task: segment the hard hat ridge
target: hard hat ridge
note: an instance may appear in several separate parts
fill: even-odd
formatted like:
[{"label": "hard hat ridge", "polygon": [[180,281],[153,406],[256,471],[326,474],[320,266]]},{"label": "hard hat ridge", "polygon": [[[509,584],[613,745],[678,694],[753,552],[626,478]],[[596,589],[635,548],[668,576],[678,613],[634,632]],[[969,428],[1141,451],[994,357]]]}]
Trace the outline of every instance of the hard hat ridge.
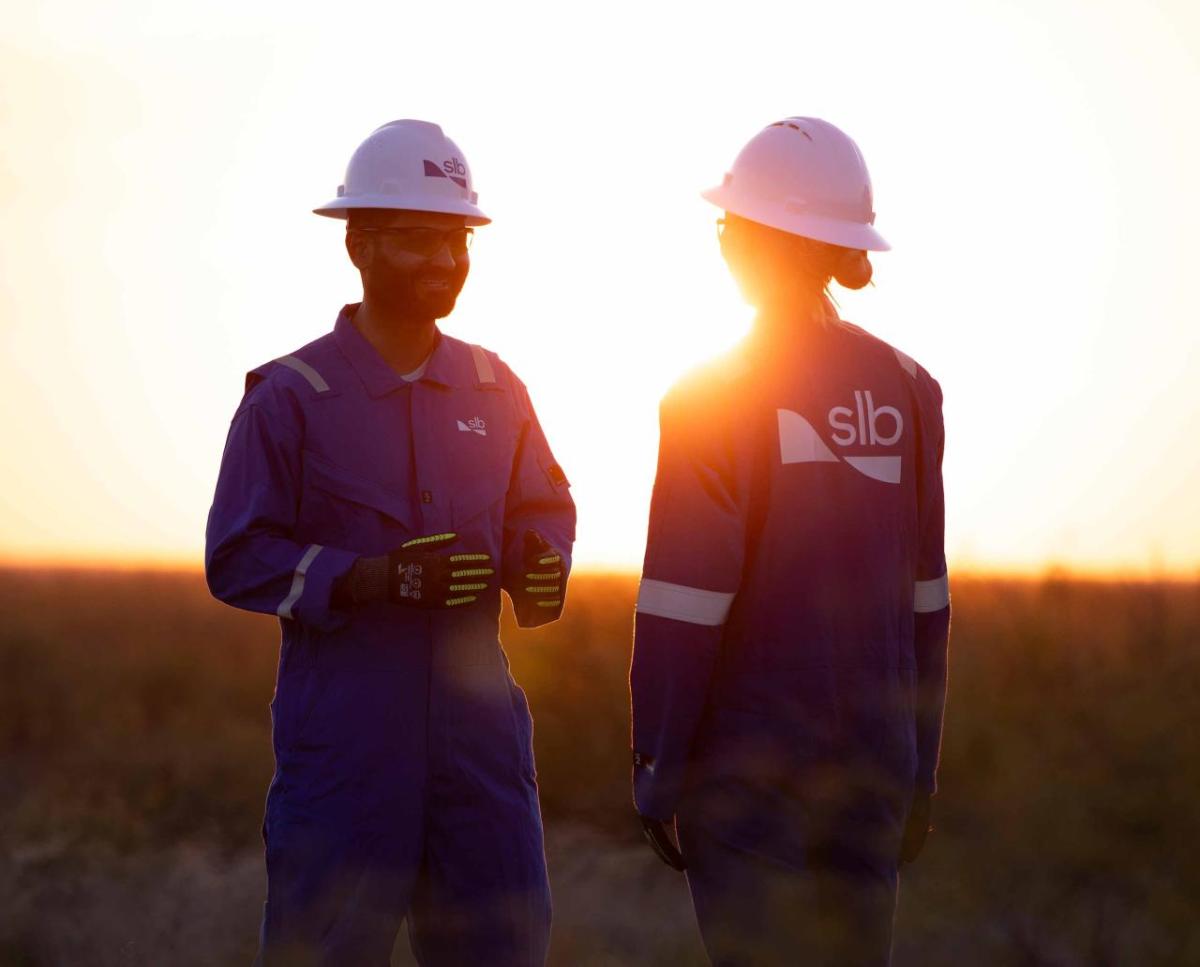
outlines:
[{"label": "hard hat ridge", "polygon": [[462,215],[471,227],[486,224],[491,220],[479,209],[470,169],[462,152],[436,123],[412,119],[390,121],[376,129],[358,147],[348,163],[343,184],[339,185],[336,198],[314,209],[316,214],[345,219],[349,210],[367,208],[423,211]]}]

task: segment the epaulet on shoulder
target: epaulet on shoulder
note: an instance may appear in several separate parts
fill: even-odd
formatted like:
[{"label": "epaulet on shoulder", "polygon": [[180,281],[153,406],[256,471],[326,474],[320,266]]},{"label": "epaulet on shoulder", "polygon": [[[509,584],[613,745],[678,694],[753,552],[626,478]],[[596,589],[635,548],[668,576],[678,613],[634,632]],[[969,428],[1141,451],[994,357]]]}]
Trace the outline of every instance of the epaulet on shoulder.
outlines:
[{"label": "epaulet on shoulder", "polygon": [[839,318],[834,324],[853,335],[867,340],[893,356],[903,370],[914,379],[918,379],[921,368],[916,361],[905,353],[859,326]]},{"label": "epaulet on shoulder", "polygon": [[477,383],[481,385],[495,384],[500,385],[504,382],[510,382],[514,380],[515,376],[510,368],[500,357],[497,353],[477,344],[468,344],[474,366]]},{"label": "epaulet on shoulder", "polygon": [[920,366],[914,359],[895,347],[889,346],[903,370],[914,379],[919,379],[920,370]]},{"label": "epaulet on shoulder", "polygon": [[267,362],[248,372],[246,376],[244,393],[248,394],[261,383],[268,380],[278,381],[280,386],[291,386],[302,390],[306,388],[310,393],[320,396],[332,393],[330,385],[320,371],[311,363],[294,354],[289,354]]},{"label": "epaulet on shoulder", "polygon": [[[454,349],[452,356],[457,361],[453,364],[459,371],[459,378],[466,378],[469,372],[477,386],[483,388],[504,386],[511,381],[516,381],[512,371],[497,353],[482,346],[442,333],[440,339]],[[467,363],[461,361],[463,356],[471,361]]]}]

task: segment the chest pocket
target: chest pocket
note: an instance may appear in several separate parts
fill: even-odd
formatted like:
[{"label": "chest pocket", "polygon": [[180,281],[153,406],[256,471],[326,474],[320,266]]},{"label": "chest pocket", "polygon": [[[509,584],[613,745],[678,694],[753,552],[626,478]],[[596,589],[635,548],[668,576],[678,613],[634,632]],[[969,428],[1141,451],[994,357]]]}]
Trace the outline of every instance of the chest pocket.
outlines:
[{"label": "chest pocket", "polygon": [[315,451],[306,449],[302,454],[303,489],[299,520],[307,539],[363,554],[381,554],[393,549],[416,533],[408,496],[342,467]]},{"label": "chest pocket", "polygon": [[499,505],[500,512],[510,483],[516,446],[516,429],[507,393],[499,390],[472,390],[459,394],[460,405],[456,407],[463,415],[454,417],[454,427],[444,458],[452,480],[450,489],[451,515],[455,528],[462,528]]}]

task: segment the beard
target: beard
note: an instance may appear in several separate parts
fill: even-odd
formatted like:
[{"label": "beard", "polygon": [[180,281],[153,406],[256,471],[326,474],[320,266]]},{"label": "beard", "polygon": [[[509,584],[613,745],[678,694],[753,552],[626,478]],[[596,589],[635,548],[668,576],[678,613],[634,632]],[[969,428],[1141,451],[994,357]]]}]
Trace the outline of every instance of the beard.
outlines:
[{"label": "beard", "polygon": [[441,319],[451,314],[467,277],[469,266],[464,260],[448,271],[425,266],[411,271],[389,273],[385,276],[373,279],[368,294],[373,303],[385,306],[396,315],[420,320]]}]

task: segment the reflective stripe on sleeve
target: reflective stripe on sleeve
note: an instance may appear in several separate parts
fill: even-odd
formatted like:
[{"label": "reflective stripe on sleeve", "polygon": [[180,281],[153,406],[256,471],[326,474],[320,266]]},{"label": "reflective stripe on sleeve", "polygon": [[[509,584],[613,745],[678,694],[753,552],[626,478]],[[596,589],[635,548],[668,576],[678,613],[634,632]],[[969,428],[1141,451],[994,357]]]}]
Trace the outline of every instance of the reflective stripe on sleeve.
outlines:
[{"label": "reflective stripe on sleeve", "polygon": [[307,363],[292,355],[277,358],[275,362],[288,367],[302,375],[317,393],[329,390],[329,386],[316,370]]},{"label": "reflective stripe on sleeve", "polygon": [[916,581],[914,585],[914,612],[921,613],[927,613],[941,610],[950,604],[950,598],[947,574],[943,574],[940,578],[924,581]]},{"label": "reflective stripe on sleeve", "polygon": [[476,345],[471,345],[471,351],[473,356],[479,383],[495,383],[496,381],[492,365],[486,354],[482,348]]},{"label": "reflective stripe on sleeve", "polygon": [[322,545],[312,544],[306,549],[295,569],[292,585],[288,595],[278,608],[277,613],[279,617],[289,619],[293,618],[292,607],[300,598],[304,589],[306,573],[311,564],[323,548]]},{"label": "reflective stripe on sleeve", "polygon": [[642,579],[636,608],[638,613],[654,615],[706,626],[716,626],[724,624],[736,593],[718,592],[649,579]]}]

